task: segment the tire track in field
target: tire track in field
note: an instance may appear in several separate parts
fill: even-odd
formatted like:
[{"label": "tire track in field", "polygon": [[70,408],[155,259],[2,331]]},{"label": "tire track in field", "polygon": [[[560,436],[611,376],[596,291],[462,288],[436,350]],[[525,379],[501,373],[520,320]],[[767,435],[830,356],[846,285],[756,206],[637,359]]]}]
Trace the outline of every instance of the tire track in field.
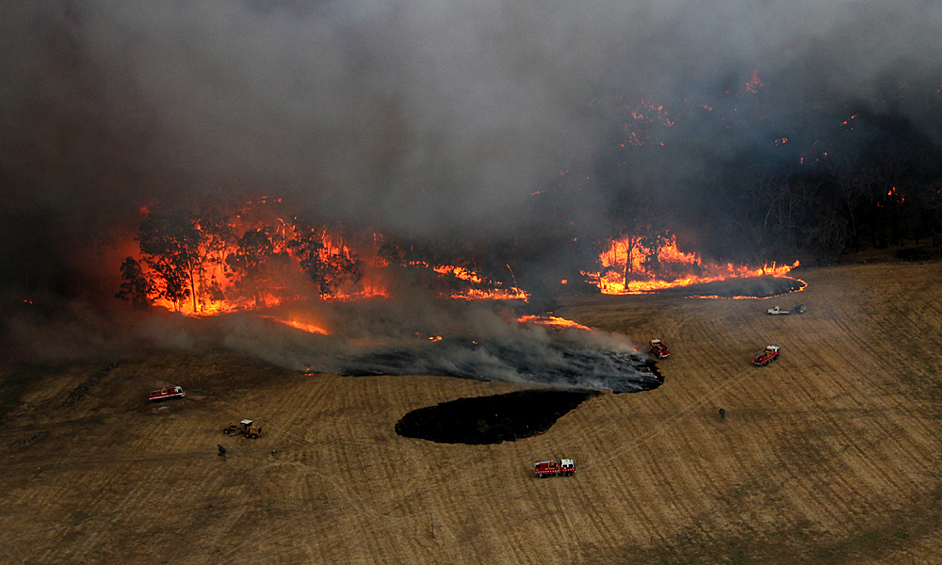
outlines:
[{"label": "tire track in field", "polygon": [[[910,465],[919,459],[915,456],[902,456],[897,464],[888,466],[869,460],[873,450],[866,437],[858,437],[852,427],[845,426],[841,409],[830,411],[827,398],[834,398],[835,389],[845,396],[837,405],[845,407],[848,400],[859,410],[878,410],[888,413],[876,422],[868,422],[870,434],[897,445],[896,451],[929,455],[931,450],[906,438],[930,431],[923,420],[917,425],[921,430],[912,432],[904,426],[906,410],[895,401],[884,401],[873,387],[860,388],[841,381],[825,382],[804,370],[797,379],[807,378],[809,384],[779,378],[787,367],[789,373],[801,367],[805,357],[824,359],[823,365],[817,360],[813,361],[823,372],[838,375],[856,367],[858,372],[882,372],[889,368],[878,356],[882,352],[871,339],[869,331],[860,332],[860,324],[850,320],[860,313],[852,309],[833,320],[811,324],[809,317],[793,320],[803,323],[804,327],[792,328],[770,325],[771,319],[762,318],[753,311],[751,319],[733,314],[726,320],[709,319],[700,324],[687,324],[685,329],[700,336],[694,344],[684,340],[674,351],[685,349],[697,356],[701,364],[697,382],[704,383],[703,372],[715,375],[717,360],[711,345],[722,347],[723,342],[732,342],[727,329],[735,324],[743,333],[766,334],[770,343],[783,342],[783,359],[791,360],[757,374],[762,376],[748,387],[753,397],[775,399],[775,405],[807,406],[815,396],[824,397],[824,404],[804,411],[805,427],[831,430],[837,434],[831,439],[842,451],[831,454],[815,472],[836,478],[828,488],[805,492],[799,500],[787,498],[782,502],[794,511],[810,511],[812,517],[822,511],[832,517],[827,522],[848,526],[856,523],[861,502],[872,511],[891,500],[869,503],[856,490],[871,494],[889,491],[896,497],[920,486],[912,471],[926,465]],[[671,439],[671,457],[685,456],[696,450],[682,435],[691,431],[687,423],[706,406],[741,384],[755,368],[746,367],[731,378],[721,382],[718,386],[694,399],[678,404],[675,412],[651,434],[605,452],[603,457],[592,461],[592,467],[604,466],[647,447],[661,452],[666,434],[684,429]],[[751,470],[777,482],[776,489],[783,490],[786,484],[797,483],[800,477],[794,470],[783,473],[764,469],[767,462],[778,460],[777,465],[787,469],[790,464],[774,454],[758,451],[759,458],[740,459],[739,470]],[[773,444],[782,442],[778,424],[763,425],[753,422],[755,440]],[[674,472],[657,461],[652,461],[653,468],[676,481],[688,481],[687,474]],[[683,363],[676,363],[677,374],[668,372],[668,386],[685,378]],[[706,471],[689,455],[683,463],[702,477]],[[666,496],[677,501],[684,491],[675,491]],[[827,343],[837,354],[822,346]],[[794,415],[794,411],[786,409],[783,413]]]}]

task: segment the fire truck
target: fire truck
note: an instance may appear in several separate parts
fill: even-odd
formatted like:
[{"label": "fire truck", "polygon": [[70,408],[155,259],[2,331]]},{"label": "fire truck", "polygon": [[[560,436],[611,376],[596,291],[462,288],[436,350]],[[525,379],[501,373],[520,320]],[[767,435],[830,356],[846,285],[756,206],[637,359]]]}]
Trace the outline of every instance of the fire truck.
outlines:
[{"label": "fire truck", "polygon": [[561,459],[559,460],[553,460],[539,461],[534,463],[534,469],[535,475],[539,478],[544,478],[554,476],[572,476],[576,471],[573,459]]},{"label": "fire truck", "polygon": [[780,352],[780,347],[775,345],[768,345],[766,349],[753,357],[753,364],[759,366],[767,366],[770,362],[778,359]]},{"label": "fire truck", "polygon": [[650,344],[652,353],[659,359],[665,359],[669,357],[671,353],[670,349],[663,343],[661,339],[654,339],[650,340]]},{"label": "fire truck", "polygon": [[169,399],[176,398],[181,398],[185,397],[185,392],[181,386],[173,386],[169,387],[165,387],[161,389],[150,392],[148,396],[149,401],[154,402],[158,402]]}]

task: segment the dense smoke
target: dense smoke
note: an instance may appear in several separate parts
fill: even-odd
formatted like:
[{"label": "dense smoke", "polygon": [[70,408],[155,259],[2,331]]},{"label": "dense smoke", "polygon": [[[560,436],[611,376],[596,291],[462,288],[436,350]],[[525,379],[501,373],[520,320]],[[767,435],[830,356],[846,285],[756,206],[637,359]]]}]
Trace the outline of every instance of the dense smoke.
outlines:
[{"label": "dense smoke", "polygon": [[[315,0],[232,0],[221,2],[145,2],[138,0],[43,0],[5,3],[0,10],[0,70],[5,78],[0,94],[0,238],[0,271],[6,296],[76,293],[75,286],[100,284],[101,272],[116,273],[118,265],[84,249],[94,242],[104,249],[117,232],[134,232],[144,210],[268,195],[324,217],[430,240],[516,241],[518,253],[547,264],[560,260],[557,243],[586,242],[625,227],[634,209],[704,242],[743,237],[721,231],[737,222],[717,218],[754,186],[730,182],[729,172],[759,166],[749,177],[775,176],[830,151],[829,170],[848,169],[890,130],[935,150],[942,139],[942,5],[925,1],[717,2],[674,0],[559,2]],[[633,110],[658,117],[645,132],[644,147],[632,148],[624,123]],[[794,239],[838,248],[847,240],[827,233]],[[859,136],[844,138],[834,128],[860,115]]]},{"label": "dense smoke", "polygon": [[235,353],[290,370],[317,373],[327,372],[354,376],[377,375],[431,375],[509,382],[525,386],[547,386],[559,389],[634,392],[658,387],[664,381],[648,357],[624,336],[585,328],[560,328],[516,321],[512,311],[502,311],[489,303],[403,299],[291,305],[293,309],[303,308],[306,319],[330,330],[329,335],[308,332],[277,321],[290,316],[285,309],[233,313],[197,320],[157,309],[133,314],[90,310],[78,303],[48,320],[39,319],[35,313],[19,312],[6,321],[8,345],[21,361],[49,363],[104,362],[168,350],[197,356],[222,352]]}]

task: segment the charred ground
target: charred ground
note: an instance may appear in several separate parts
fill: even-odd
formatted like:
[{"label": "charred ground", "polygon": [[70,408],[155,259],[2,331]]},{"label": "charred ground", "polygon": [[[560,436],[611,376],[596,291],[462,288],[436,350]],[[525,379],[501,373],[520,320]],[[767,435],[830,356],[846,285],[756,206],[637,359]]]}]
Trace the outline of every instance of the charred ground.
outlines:
[{"label": "charred ground", "polygon": [[483,397],[459,399],[412,411],[404,416],[395,426],[396,433],[402,436],[442,443],[461,444],[491,444],[523,439],[544,433],[561,417],[577,407],[589,398],[601,393],[596,391],[528,390]]}]

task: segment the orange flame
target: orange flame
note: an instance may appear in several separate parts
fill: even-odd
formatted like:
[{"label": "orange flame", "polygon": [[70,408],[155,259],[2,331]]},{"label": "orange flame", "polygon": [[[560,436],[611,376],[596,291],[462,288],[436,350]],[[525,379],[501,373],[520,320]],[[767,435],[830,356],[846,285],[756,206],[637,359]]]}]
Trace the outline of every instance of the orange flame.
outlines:
[{"label": "orange flame", "polygon": [[283,320],[272,316],[264,316],[264,317],[289,326],[311,333],[325,335],[329,335],[329,331],[317,325],[306,323],[292,319]]},{"label": "orange flame", "polygon": [[600,272],[581,272],[584,276],[604,294],[644,294],[666,289],[719,281],[731,278],[743,278],[763,276],[783,276],[799,265],[798,261],[791,265],[777,265],[773,263],[760,268],[752,268],[741,265],[704,263],[698,253],[686,253],[678,249],[675,234],[660,239],[661,245],[655,250],[641,244],[635,236],[627,236],[611,241],[607,250],[600,253],[599,260],[603,268]]},{"label": "orange flame", "polygon": [[518,318],[517,321],[520,323],[528,323],[549,326],[557,329],[570,328],[591,331],[591,328],[570,320],[564,318],[553,316],[546,316],[526,315]]},{"label": "orange flame", "polygon": [[[193,254],[199,258],[198,266],[186,273],[186,286],[190,296],[180,301],[157,297],[164,289],[165,280],[142,261],[141,253],[128,249],[128,253],[140,262],[145,276],[153,286],[150,296],[152,304],[190,316],[210,316],[242,310],[271,309],[315,296],[327,302],[390,297],[389,276],[393,276],[389,261],[378,254],[386,239],[380,234],[372,234],[372,238],[361,238],[323,227],[299,234],[294,221],[279,216],[270,203],[281,201],[267,196],[245,203],[225,220],[234,238],[224,241],[207,239]],[[414,261],[408,267],[433,270],[442,279],[452,279],[444,287],[450,298],[469,300],[529,300],[529,294],[519,288],[489,279],[467,266],[463,267]],[[264,234],[260,239],[269,238],[265,264],[254,264],[256,271],[247,284],[230,262],[240,257],[240,237],[257,231]],[[318,275],[331,278],[316,283],[302,267],[304,261],[326,266]],[[318,326],[295,325],[289,320],[280,321],[319,334]],[[303,249],[295,245],[302,239],[316,242]],[[193,228],[202,233],[205,227],[197,224]],[[356,272],[345,269],[356,264]]]},{"label": "orange flame", "polygon": [[515,287],[508,288],[499,288],[486,290],[484,289],[469,289],[459,292],[452,293],[449,298],[468,300],[518,300],[527,301],[529,298],[529,294],[523,290]]},{"label": "orange flame", "polygon": [[459,279],[478,284],[483,283],[483,278],[473,271],[462,267],[444,265],[440,265],[433,268],[434,271],[440,274],[451,275]]}]

